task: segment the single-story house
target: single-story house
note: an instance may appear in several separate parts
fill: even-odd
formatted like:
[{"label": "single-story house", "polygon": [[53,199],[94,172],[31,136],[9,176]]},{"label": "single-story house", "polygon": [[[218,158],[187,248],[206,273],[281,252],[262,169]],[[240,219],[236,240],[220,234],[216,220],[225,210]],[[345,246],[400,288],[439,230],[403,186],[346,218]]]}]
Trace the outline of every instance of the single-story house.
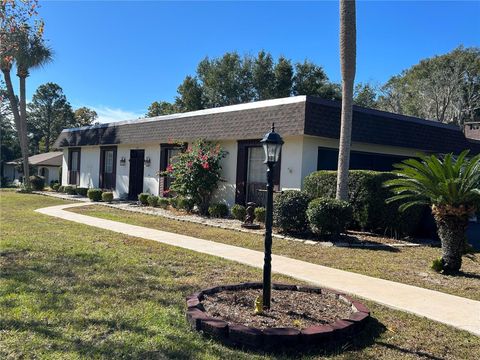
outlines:
[{"label": "single-story house", "polygon": [[[309,96],[298,96],[169,115],[63,130],[54,146],[63,149],[63,162],[62,185],[72,185],[113,189],[115,197],[135,199],[140,192],[147,192],[161,196],[168,189],[169,179],[158,175],[159,171],[165,170],[172,158],[181,148],[177,143],[187,143],[200,138],[217,142],[229,153],[223,161],[223,181],[214,195],[216,201],[224,201],[229,205],[251,201],[262,203],[264,192],[256,191],[265,187],[266,180],[263,150],[259,141],[275,122],[275,129],[284,139],[280,162],[276,167],[275,184],[278,189],[301,189],[305,176],[319,169],[336,169],[340,123],[340,103]],[[475,153],[480,153],[480,141],[468,138],[458,127],[437,122],[354,106],[350,169],[367,169],[383,171],[392,169],[392,164],[420,153],[458,153],[466,148]]]},{"label": "single-story house", "polygon": [[[60,181],[60,176],[62,163],[63,153],[62,151],[57,151],[55,152],[50,152],[34,155],[29,157],[29,164],[35,168],[38,175],[45,177],[45,184],[49,184],[53,181]],[[5,162],[3,170],[3,177],[7,179],[7,183],[21,182],[23,176],[23,172],[21,167],[22,159],[18,159],[13,161]]]}]

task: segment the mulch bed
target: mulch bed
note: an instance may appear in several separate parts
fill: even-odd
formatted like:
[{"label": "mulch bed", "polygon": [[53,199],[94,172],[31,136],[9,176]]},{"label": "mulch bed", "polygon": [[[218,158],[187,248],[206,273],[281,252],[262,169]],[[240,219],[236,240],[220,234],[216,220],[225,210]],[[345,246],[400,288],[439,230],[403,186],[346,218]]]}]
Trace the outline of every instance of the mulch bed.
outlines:
[{"label": "mulch bed", "polygon": [[256,299],[263,294],[261,289],[246,289],[235,291],[224,291],[205,296],[202,302],[207,315],[220,318],[228,322],[240,324],[261,329],[276,327],[291,327],[301,329],[316,325],[333,323],[338,319],[348,318],[354,312],[351,305],[339,299],[332,293],[309,293],[286,290],[272,290],[271,309],[259,314],[254,313]]}]

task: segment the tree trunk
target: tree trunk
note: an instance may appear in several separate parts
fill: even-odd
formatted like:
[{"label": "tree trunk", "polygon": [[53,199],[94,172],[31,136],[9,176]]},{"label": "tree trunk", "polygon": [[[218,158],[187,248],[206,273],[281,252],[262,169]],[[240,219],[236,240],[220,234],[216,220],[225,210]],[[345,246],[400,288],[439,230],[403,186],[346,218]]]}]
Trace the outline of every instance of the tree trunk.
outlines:
[{"label": "tree trunk", "polygon": [[25,151],[22,150],[23,164],[24,171],[25,177],[24,183],[26,188],[29,189],[30,187],[29,172],[29,167],[28,156],[29,152],[28,147],[27,125],[26,100],[26,77],[19,77],[20,101],[20,121],[22,128],[21,134],[19,134],[21,138],[23,143],[24,143]]},{"label": "tree trunk", "polygon": [[460,270],[462,262],[462,258],[466,237],[466,231],[468,224],[468,216],[459,216],[439,214],[434,214],[442,247],[442,265],[445,273],[455,273]]},{"label": "tree trunk", "polygon": [[337,182],[336,198],[348,201],[348,175],[350,156],[350,149],[351,143],[353,94],[354,82],[356,67],[356,19],[355,0],[340,0],[340,56],[342,79],[342,97],[341,120],[338,161]]},{"label": "tree trunk", "polygon": [[[28,155],[29,157],[28,143],[26,125],[26,121],[22,121],[22,118],[19,112],[19,108],[16,97],[14,93],[13,87],[11,81],[10,70],[6,70],[2,69],[4,76],[8,94],[9,100],[14,118],[14,122],[17,129],[18,136],[22,154],[23,164],[24,185],[28,190],[30,187]],[[23,101],[25,101],[25,82],[23,85]],[[20,91],[22,91],[22,87],[20,87]]]}]

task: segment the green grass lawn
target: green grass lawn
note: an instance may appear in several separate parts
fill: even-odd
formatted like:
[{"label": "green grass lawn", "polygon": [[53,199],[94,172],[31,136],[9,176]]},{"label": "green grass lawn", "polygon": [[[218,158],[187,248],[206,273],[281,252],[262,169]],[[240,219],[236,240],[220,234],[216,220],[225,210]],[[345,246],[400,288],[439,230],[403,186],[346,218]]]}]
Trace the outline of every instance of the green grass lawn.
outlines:
[{"label": "green grass lawn", "polygon": [[[464,273],[459,276],[448,276],[437,273],[430,269],[431,261],[441,256],[441,249],[430,247],[401,248],[389,250],[377,250],[362,248],[325,247],[274,238],[273,253],[310,262],[376,277],[431,289],[473,299],[480,300],[480,254],[464,255],[462,269]],[[177,233],[248,248],[263,251],[263,237],[255,234],[250,234],[204,226],[199,224],[187,223],[152,215],[129,212],[122,210],[100,206],[87,206],[68,210],[75,212],[157,229]]]},{"label": "green grass lawn", "polygon": [[[181,359],[247,359],[274,358],[268,355],[248,353],[225,347],[190,330],[184,318],[184,296],[196,290],[217,284],[261,279],[260,271],[236,263],[153,242],[118,234],[34,213],[33,209],[67,202],[42,196],[0,191],[0,270],[0,359],[36,358],[51,359],[119,358],[154,359],[174,358]],[[367,302],[376,320],[369,323],[368,330],[379,335],[374,340],[367,334],[348,349],[327,356],[334,359],[403,359],[407,358],[452,359],[474,359],[480,352],[480,339],[463,331]],[[310,353],[302,355],[285,354],[283,358],[322,358],[320,354]],[[276,275],[275,280],[294,281]]]}]

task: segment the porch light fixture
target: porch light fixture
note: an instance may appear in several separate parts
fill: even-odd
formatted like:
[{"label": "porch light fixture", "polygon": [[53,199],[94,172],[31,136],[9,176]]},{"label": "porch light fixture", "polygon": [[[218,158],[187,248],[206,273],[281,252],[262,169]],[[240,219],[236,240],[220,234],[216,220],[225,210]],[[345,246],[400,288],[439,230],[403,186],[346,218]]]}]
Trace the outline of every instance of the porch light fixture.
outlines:
[{"label": "porch light fixture", "polygon": [[122,156],[120,160],[120,166],[125,166],[126,164],[126,158]]},{"label": "porch light fixture", "polygon": [[147,156],[144,161],[144,163],[145,167],[149,167],[151,163],[151,161],[150,157]]},{"label": "porch light fixture", "polygon": [[265,159],[264,163],[269,164],[269,163],[273,164],[277,163],[279,159],[282,146],[284,142],[280,135],[275,132],[274,122],[272,125],[271,131],[265,135],[261,141],[265,154]]},{"label": "porch light fixture", "polygon": [[271,301],[271,260],[272,238],[273,212],[273,174],[274,166],[279,160],[281,149],[284,142],[280,135],[275,132],[274,123],[272,125],[271,131],[265,135],[261,142],[265,152],[265,159],[264,163],[267,165],[267,189],[266,208],[265,229],[264,252],[263,283],[263,309],[270,309]]}]

